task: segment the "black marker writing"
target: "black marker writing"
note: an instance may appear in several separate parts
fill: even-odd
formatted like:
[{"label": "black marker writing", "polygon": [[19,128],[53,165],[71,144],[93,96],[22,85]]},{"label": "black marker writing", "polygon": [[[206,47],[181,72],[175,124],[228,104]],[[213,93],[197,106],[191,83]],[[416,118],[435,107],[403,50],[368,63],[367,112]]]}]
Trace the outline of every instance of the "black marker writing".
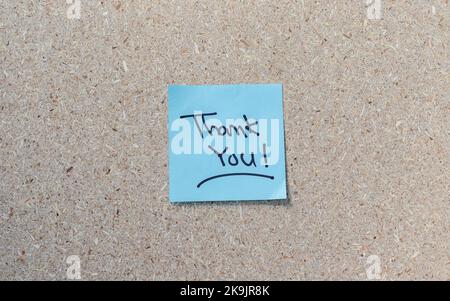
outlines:
[{"label": "black marker writing", "polygon": [[258,136],[259,136],[259,132],[255,131],[252,128],[251,130],[251,126],[257,125],[258,123],[258,121],[252,122],[254,123],[249,123],[247,116],[244,113],[243,117],[246,123],[245,129],[249,131],[250,133],[254,133]]},{"label": "black marker writing", "polygon": [[[250,134],[260,135],[258,131],[254,128],[258,125],[258,121],[250,122],[245,114],[242,115],[245,123],[244,127],[240,125],[229,124],[228,127],[212,125],[208,126],[206,117],[218,115],[216,111],[209,113],[200,113],[180,116],[181,119],[188,118],[193,118],[197,129],[201,137],[204,138],[203,133],[203,128],[206,128],[207,133],[212,136],[214,133],[220,136],[224,136],[226,135],[231,136],[233,133],[237,135],[244,135],[245,139]],[[252,166],[257,168],[254,153],[250,153],[250,159],[247,159],[243,152],[239,156],[235,154],[230,154],[225,157],[228,147],[226,147],[221,151],[216,150],[210,145],[207,146],[215,153],[219,159],[222,167],[228,166],[238,166],[241,161],[246,167]],[[214,179],[233,176],[245,176],[265,178],[273,180],[275,178],[269,175],[257,173],[227,173],[208,177],[197,184],[197,188],[199,188],[205,183]],[[266,144],[263,144],[263,156],[266,168],[269,167],[267,160]]]},{"label": "black marker writing", "polygon": [[267,160],[266,145],[267,144],[263,144],[263,157],[265,162],[265,166],[266,168],[268,167]]},{"label": "black marker writing", "polygon": [[[215,113],[205,113],[188,115],[184,115],[180,116],[181,119],[188,118],[194,118],[195,123],[198,130],[202,138],[203,138],[203,134],[201,125],[198,120],[198,117],[201,117],[202,123],[206,127],[205,115],[206,116],[212,116],[217,115],[217,112],[213,112]],[[208,131],[209,133],[209,130]]]},{"label": "black marker writing", "polygon": [[254,154],[252,152],[251,154],[251,158],[250,162],[246,162],[244,158],[244,154],[243,153],[240,155],[241,161],[245,164],[243,165],[249,166],[254,165],[252,166],[256,167],[255,158]]},{"label": "black marker writing", "polygon": [[243,134],[246,139],[249,135],[245,132],[256,134],[259,137],[259,133],[253,127],[258,125],[258,121],[250,123],[246,115],[244,113],[243,117],[245,122],[245,126],[232,124],[227,127],[223,125],[219,126],[214,125],[208,126],[207,122],[205,117],[209,116],[213,116],[217,115],[217,112],[213,112],[211,113],[200,113],[196,114],[184,115],[180,116],[181,119],[188,118],[193,118],[197,129],[202,138],[204,137],[203,134],[202,126],[204,127],[209,135],[213,135],[213,132],[220,136],[224,136],[226,135],[230,136],[234,133],[239,136],[239,135]]},{"label": "black marker writing", "polygon": [[[209,149],[213,151],[218,157],[222,165],[222,166],[226,166],[224,156],[228,148],[227,147],[221,152],[218,151],[211,146],[209,144]],[[252,166],[256,167],[255,156],[252,152],[250,156],[250,161],[249,159],[248,163],[244,157],[245,156],[243,153],[240,155],[240,159],[245,166]],[[232,154],[228,156],[228,164],[232,166],[237,166],[239,163],[238,157],[234,154]]]},{"label": "black marker writing", "polygon": [[210,177],[202,181],[197,184],[197,188],[199,188],[205,183],[211,180],[223,177],[236,176],[247,176],[260,177],[269,179],[274,180],[274,177],[269,175],[253,173],[230,173],[226,174],[223,174]]},{"label": "black marker writing", "polygon": [[225,166],[225,162],[224,161],[223,156],[225,153],[227,149],[227,147],[225,147],[225,149],[221,152],[223,153],[221,153],[216,150],[211,146],[208,146],[209,148],[210,149],[218,156],[221,162],[222,166]]}]

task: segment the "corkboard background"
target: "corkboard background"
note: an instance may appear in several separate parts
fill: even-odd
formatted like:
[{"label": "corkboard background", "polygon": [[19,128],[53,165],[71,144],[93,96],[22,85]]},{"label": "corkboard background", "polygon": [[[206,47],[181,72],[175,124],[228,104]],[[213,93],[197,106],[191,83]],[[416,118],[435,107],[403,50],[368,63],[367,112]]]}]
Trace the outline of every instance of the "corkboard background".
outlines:
[{"label": "corkboard background", "polygon": [[[366,279],[367,257],[377,255],[381,260],[381,279],[449,279],[450,273],[450,96],[450,9],[448,1],[384,1],[384,20],[368,20],[362,1],[205,1],[93,1],[81,0],[81,19],[68,20],[66,1],[22,1],[0,1],[1,72],[0,94],[0,279],[66,279],[66,257],[80,255],[82,279],[208,280],[255,279]],[[196,204],[175,206],[168,203],[167,144],[167,87],[169,83],[190,84],[266,83],[283,82],[289,202],[281,203]]]}]

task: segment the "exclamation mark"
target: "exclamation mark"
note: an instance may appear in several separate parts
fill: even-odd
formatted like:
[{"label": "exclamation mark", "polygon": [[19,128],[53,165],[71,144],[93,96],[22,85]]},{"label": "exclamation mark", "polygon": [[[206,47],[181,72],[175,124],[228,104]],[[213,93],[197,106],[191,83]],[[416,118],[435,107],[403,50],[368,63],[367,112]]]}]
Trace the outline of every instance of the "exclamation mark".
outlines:
[{"label": "exclamation mark", "polygon": [[263,146],[263,155],[265,163],[265,167],[268,168],[267,157],[266,148],[266,144],[261,145]]}]

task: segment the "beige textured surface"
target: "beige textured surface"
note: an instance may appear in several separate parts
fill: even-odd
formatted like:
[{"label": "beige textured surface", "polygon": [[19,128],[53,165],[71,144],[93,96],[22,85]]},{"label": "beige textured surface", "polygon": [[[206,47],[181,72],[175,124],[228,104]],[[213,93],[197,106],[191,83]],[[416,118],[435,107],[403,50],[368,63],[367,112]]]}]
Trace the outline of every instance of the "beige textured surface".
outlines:
[{"label": "beige textured surface", "polygon": [[[362,1],[143,1],[81,1],[81,20],[68,20],[66,1],[1,1],[0,164],[0,279],[66,279],[67,255],[80,255],[82,279],[366,279],[367,257],[379,255],[383,279],[450,279],[450,77],[450,7],[447,1],[385,1],[384,20],[368,20]],[[289,204],[212,204],[173,206],[168,203],[167,145],[167,84],[172,83],[284,83],[284,94]]]}]

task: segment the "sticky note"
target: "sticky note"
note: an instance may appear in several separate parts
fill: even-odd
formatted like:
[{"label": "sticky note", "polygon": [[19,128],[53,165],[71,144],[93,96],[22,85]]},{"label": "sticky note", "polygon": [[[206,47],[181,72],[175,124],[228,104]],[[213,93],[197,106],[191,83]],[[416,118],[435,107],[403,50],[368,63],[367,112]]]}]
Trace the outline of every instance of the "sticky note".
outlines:
[{"label": "sticky note", "polygon": [[169,202],[242,201],[282,200],[286,198],[286,182],[284,136],[283,97],[281,84],[241,84],[237,85],[170,85],[168,92],[168,110]]}]

